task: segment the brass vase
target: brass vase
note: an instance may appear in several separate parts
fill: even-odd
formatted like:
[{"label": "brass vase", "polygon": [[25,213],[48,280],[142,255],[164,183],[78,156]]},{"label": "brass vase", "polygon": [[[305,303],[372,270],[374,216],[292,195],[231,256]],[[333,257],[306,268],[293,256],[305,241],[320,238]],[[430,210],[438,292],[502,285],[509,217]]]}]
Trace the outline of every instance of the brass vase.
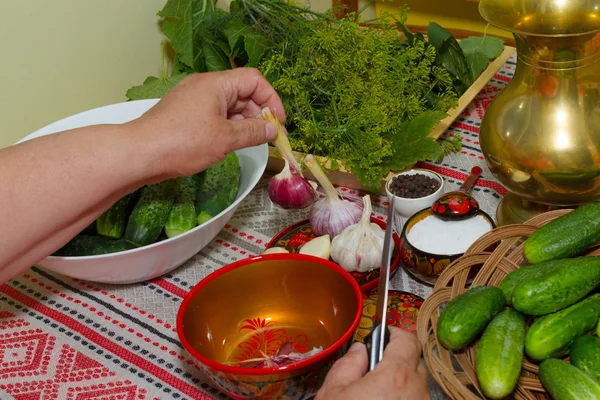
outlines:
[{"label": "brass vase", "polygon": [[517,64],[514,77],[489,106],[481,125],[480,142],[483,153],[490,170],[509,191],[499,206],[496,215],[498,224],[520,223],[538,213],[563,206],[574,206],[600,198],[600,61],[600,0],[481,0],[479,7],[482,17],[495,26],[513,33],[517,49]]}]

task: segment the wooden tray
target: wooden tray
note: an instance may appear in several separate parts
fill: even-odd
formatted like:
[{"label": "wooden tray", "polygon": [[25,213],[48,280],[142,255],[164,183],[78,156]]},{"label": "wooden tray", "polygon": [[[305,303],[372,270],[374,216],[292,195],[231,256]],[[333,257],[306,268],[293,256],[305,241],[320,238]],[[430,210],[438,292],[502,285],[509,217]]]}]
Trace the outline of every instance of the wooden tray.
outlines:
[{"label": "wooden tray", "polygon": [[[492,61],[488,67],[460,98],[457,107],[448,111],[448,116],[439,122],[429,136],[438,139],[453,123],[457,119],[483,88],[514,53],[516,49],[510,46],[505,46],[504,50],[501,55]],[[357,177],[346,170],[341,162],[338,162],[341,167],[335,171],[327,170],[327,175],[333,184],[359,190],[367,190],[360,183]],[[278,154],[276,149],[270,145],[267,167],[267,171],[278,173],[284,166],[284,161]],[[385,194],[385,183],[396,173],[401,171],[390,171],[382,180],[381,193]],[[293,152],[296,159],[300,161],[307,155],[299,152]],[[302,172],[308,179],[315,179],[308,170]],[[325,162],[326,158],[316,157],[321,163]],[[329,169],[330,163],[328,162],[324,165]]]}]

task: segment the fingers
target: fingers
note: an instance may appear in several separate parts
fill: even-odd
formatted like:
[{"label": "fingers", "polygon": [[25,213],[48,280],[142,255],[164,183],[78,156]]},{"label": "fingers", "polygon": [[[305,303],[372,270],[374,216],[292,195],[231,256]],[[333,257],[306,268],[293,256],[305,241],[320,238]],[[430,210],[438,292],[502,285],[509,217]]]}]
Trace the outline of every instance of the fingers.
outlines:
[{"label": "fingers", "polygon": [[231,129],[230,136],[233,139],[232,144],[233,150],[260,145],[274,139],[277,134],[277,130],[274,125],[263,120],[253,119],[242,119],[229,121]]},{"label": "fingers", "polygon": [[357,342],[353,344],[347,353],[343,357],[336,361],[327,375],[323,385],[323,390],[329,393],[340,390],[364,376],[368,367],[368,359],[365,345]]},{"label": "fingers", "polygon": [[250,107],[254,107],[254,110],[249,110],[242,113],[249,118],[258,115],[263,107],[269,107],[277,116],[281,122],[285,122],[285,114],[281,100],[273,88],[258,70],[249,68],[236,68],[232,70],[225,71],[222,75],[221,83],[225,92],[228,110],[234,110],[234,112],[241,112],[239,101],[243,102],[241,108]]},{"label": "fingers", "polygon": [[391,362],[403,366],[416,369],[419,364],[422,352],[421,345],[415,335],[402,329],[390,326],[390,341],[384,352],[384,356],[382,361]]}]

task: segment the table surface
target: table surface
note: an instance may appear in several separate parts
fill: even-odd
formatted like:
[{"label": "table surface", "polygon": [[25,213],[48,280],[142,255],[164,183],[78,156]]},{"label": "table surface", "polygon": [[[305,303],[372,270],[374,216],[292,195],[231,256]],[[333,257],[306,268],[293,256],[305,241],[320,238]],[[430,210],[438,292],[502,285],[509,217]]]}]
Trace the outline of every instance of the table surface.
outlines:
[{"label": "table surface", "polygon": [[[267,179],[266,175],[241,204],[228,224],[210,244],[182,266],[168,275],[144,283],[127,285],[107,285],[78,280],[35,267],[0,287],[0,399],[150,399],[215,399],[227,398],[210,384],[184,351],[178,340],[174,325],[176,313],[184,295],[206,275],[234,261],[262,252],[267,242],[284,227],[307,217],[307,211],[282,211],[272,205],[266,193]],[[484,171],[472,193],[484,211],[493,216],[499,201],[507,191],[490,173],[485,164],[478,141],[479,126],[484,113],[493,98],[511,79],[515,66],[514,54],[445,134],[461,133],[463,142],[462,152],[447,156],[442,163],[420,162],[418,166],[436,171],[444,176],[448,190],[459,188],[473,166],[479,165]],[[427,297],[432,289],[409,277],[401,268],[391,281],[391,288]],[[374,214],[385,216],[386,198],[374,199]],[[447,398],[431,378],[430,387],[434,399]]]}]

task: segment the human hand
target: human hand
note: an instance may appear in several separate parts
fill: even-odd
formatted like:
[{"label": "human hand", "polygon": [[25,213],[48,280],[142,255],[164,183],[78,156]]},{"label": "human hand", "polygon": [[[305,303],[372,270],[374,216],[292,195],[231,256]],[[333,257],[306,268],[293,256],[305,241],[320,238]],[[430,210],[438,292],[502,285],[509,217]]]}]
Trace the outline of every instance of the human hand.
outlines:
[{"label": "human hand", "polygon": [[420,362],[421,350],[421,344],[414,335],[406,331],[390,326],[390,341],[384,351],[383,359],[378,363],[373,371],[367,373],[368,365],[368,358],[366,348],[362,343],[355,343],[346,354],[333,365],[317,395],[315,400],[349,400],[358,399],[397,400],[422,400],[431,399],[427,385],[427,372],[424,365]]},{"label": "human hand", "polygon": [[184,79],[162,98],[159,102],[140,118],[132,122],[134,129],[144,146],[148,146],[160,155],[152,167],[156,167],[155,178],[163,179],[167,177],[192,175],[223,159],[231,151],[262,144],[275,138],[277,128],[263,120],[255,119],[264,107],[269,107],[281,122],[285,121],[285,115],[281,101],[276,92],[258,70],[247,68],[237,68],[227,71],[195,74]]}]

